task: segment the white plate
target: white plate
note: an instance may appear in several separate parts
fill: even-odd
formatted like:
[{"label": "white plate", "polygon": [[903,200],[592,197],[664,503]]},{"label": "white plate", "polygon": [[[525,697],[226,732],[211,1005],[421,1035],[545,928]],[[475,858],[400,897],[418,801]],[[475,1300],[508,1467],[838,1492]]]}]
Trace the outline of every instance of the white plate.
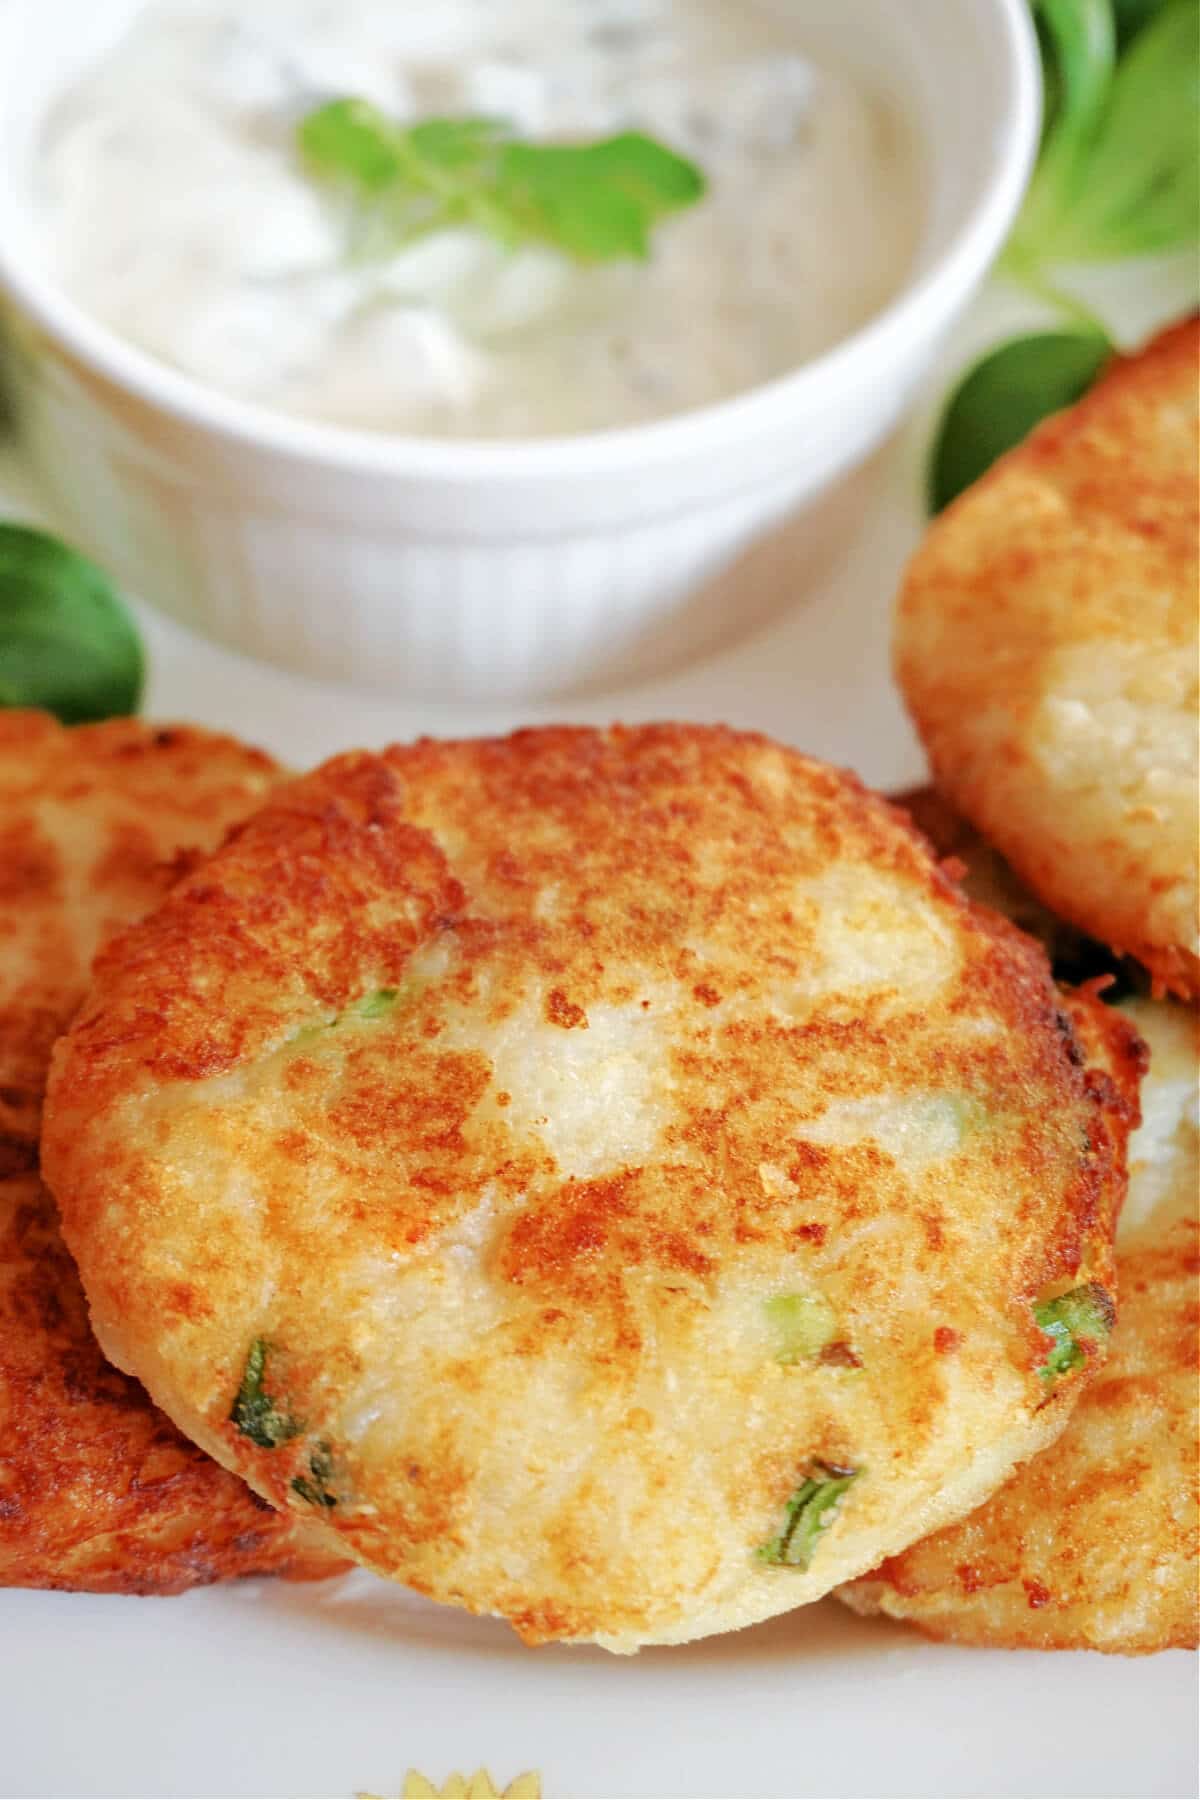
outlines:
[{"label": "white plate", "polygon": [[[1136,1660],[1082,1654],[986,1653],[931,1646],[898,1626],[856,1619],[830,1601],[734,1636],[622,1660],[580,1649],[523,1650],[505,1627],[441,1608],[360,1574],[313,1587],[256,1581],[163,1600],[10,1592],[0,1594],[0,1786],[6,1795],[267,1796],[396,1795],[408,1767],[437,1781],[485,1765],[501,1786],[525,1769],[541,1770],[547,1796],[1182,1796],[1197,1793],[1194,1660],[1183,1652]],[[878,459],[846,503],[860,509],[849,552],[777,627],[747,645],[649,687],[524,713],[382,700],[319,687],[230,655],[144,613],[153,669],[146,711],[232,729],[298,765],[342,748],[429,733],[479,734],[541,717],[720,719],[765,730],[893,788],[918,777],[922,761],[888,678],[888,614],[898,571],[920,528],[919,475],[926,420],[920,419]],[[1181,306],[1192,270],[1125,289],[1118,314],[1131,337]],[[956,363],[1015,317],[1014,302],[994,294],[963,331],[950,359]],[[0,510],[40,516],[13,457],[0,462]]]}]

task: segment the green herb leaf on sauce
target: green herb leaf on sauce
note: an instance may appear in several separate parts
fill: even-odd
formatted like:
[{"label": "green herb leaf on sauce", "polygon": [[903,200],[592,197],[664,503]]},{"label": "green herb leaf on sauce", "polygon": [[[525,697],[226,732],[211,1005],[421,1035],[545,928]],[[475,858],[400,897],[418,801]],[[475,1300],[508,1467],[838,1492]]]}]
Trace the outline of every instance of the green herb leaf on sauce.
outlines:
[{"label": "green herb leaf on sauce", "polygon": [[112,584],[97,566],[52,536],[23,526],[0,524],[0,707],[42,707],[70,726],[135,712],[144,682],[144,658],[137,630]]},{"label": "green herb leaf on sauce", "polygon": [[832,1308],[822,1297],[794,1293],[777,1296],[765,1303],[765,1313],[776,1345],[775,1359],[785,1367],[815,1358],[836,1338],[837,1320]]},{"label": "green herb leaf on sauce", "polygon": [[787,1503],[783,1528],[777,1536],[757,1548],[756,1554],[759,1560],[772,1565],[806,1569],[810,1566],[820,1535],[832,1524],[846,1491],[862,1471],[820,1463],[814,1463],[812,1472],[795,1491]]},{"label": "green herb leaf on sauce", "polygon": [[371,246],[385,254],[433,231],[459,226],[473,227],[510,247],[543,242],[582,263],[648,256],[652,229],[667,215],[697,202],[707,189],[704,176],[694,164],[642,132],[626,132],[587,144],[532,144],[515,139],[503,121],[481,117],[432,118],[404,128],[362,99],[343,98],[328,102],[301,120],[297,132],[300,151],[312,174],[348,190],[368,216]]},{"label": "green herb leaf on sauce", "polygon": [[1059,1376],[1083,1365],[1087,1359],[1084,1342],[1103,1343],[1107,1340],[1115,1319],[1112,1301],[1106,1290],[1097,1284],[1089,1283],[1034,1307],[1034,1317],[1039,1329],[1052,1339],[1052,1347],[1037,1371],[1047,1387],[1052,1386]]},{"label": "green herb leaf on sauce", "polygon": [[238,1431],[263,1449],[275,1449],[300,1433],[302,1426],[279,1408],[264,1390],[263,1382],[269,1346],[264,1338],[254,1339],[249,1351],[242,1379],[229,1416]]}]

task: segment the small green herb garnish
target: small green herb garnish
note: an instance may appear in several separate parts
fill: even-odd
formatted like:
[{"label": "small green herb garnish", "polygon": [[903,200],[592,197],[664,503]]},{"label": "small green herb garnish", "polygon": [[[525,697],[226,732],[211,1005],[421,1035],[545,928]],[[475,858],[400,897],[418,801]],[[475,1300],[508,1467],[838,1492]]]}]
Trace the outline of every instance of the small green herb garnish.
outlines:
[{"label": "small green herb garnish", "polygon": [[329,1510],[339,1503],[327,1485],[332,1481],[333,1469],[331,1446],[322,1439],[309,1457],[310,1478],[303,1476],[295,1477],[291,1483],[292,1490],[308,1503]]},{"label": "small green herb garnish", "polygon": [[820,1536],[833,1521],[844,1494],[862,1470],[832,1466],[817,1461],[809,1475],[795,1491],[787,1503],[783,1528],[777,1536],[757,1548],[756,1554],[759,1560],[772,1565],[807,1569],[811,1562]]},{"label": "small green herb garnish", "polygon": [[297,143],[312,173],[350,192],[366,225],[365,247],[387,254],[428,233],[455,226],[470,226],[510,247],[542,242],[583,263],[648,256],[651,231],[664,216],[699,201],[707,185],[697,166],[641,132],[627,132],[587,144],[535,144],[518,141],[503,121],[484,117],[432,118],[404,128],[362,99],[341,98],[322,105],[299,122]]},{"label": "small green herb garnish", "polygon": [[1011,278],[1062,316],[1058,328],[1013,339],[985,357],[966,374],[942,415],[931,458],[927,495],[931,512],[943,508],[1045,417],[1075,402],[1092,385],[1115,349],[1106,325],[1082,301],[1059,285],[1055,270],[1067,264],[1111,262],[1194,245],[1200,237],[1200,0],[1030,0],[1041,43],[1046,101],[1043,138],[1036,172],[1000,266]]},{"label": "small green herb garnish", "polygon": [[135,712],[140,699],[144,676],[143,654],[135,626],[110,581],[97,566],[52,536],[26,527],[0,523],[0,707],[42,707],[70,726]]},{"label": "small green herb garnish", "polygon": [[1038,1328],[1053,1340],[1052,1347],[1038,1370],[1045,1386],[1052,1386],[1059,1376],[1084,1364],[1087,1358],[1082,1341],[1105,1342],[1116,1319],[1112,1301],[1106,1290],[1097,1284],[1089,1283],[1034,1307],[1034,1318]]},{"label": "small green herb garnish", "polygon": [[300,1046],[317,1042],[329,1032],[335,1030],[349,1022],[360,1021],[375,1021],[388,1015],[402,999],[404,990],[398,987],[379,989],[348,1005],[343,1011],[320,1023],[303,1027],[287,1040],[288,1047],[293,1050]]},{"label": "small green herb garnish", "polygon": [[375,991],[350,1007],[334,1023],[349,1016],[367,1020],[373,1020],[385,1016],[395,1007],[400,995],[399,988],[384,988]]},{"label": "small green herb garnish", "polygon": [[765,1311],[776,1345],[775,1358],[779,1363],[788,1366],[817,1357],[836,1337],[837,1321],[832,1308],[822,1297],[795,1293],[777,1296],[765,1303]]},{"label": "small green herb garnish", "polygon": [[238,1431],[262,1448],[274,1449],[296,1436],[303,1427],[279,1408],[263,1389],[263,1381],[269,1346],[261,1336],[253,1341],[248,1354],[243,1376],[229,1416]]}]

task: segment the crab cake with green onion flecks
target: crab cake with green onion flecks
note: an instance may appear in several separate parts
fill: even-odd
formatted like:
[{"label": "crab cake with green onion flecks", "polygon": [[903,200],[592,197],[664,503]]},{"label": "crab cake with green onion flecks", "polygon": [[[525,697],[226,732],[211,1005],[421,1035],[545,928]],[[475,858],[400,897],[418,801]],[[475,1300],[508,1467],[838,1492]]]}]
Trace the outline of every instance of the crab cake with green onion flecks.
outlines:
[{"label": "crab cake with green onion flecks", "polygon": [[116,1593],[167,1593],[224,1578],[257,1573],[320,1575],[337,1566],[290,1517],[278,1514],[179,1433],[135,1381],[106,1362],[92,1334],[78,1275],[62,1241],[54,1204],[37,1175],[38,1129],[51,1045],[82,999],[93,953],[107,937],[160,901],[183,860],[215,846],[226,827],[263,799],[279,776],[268,758],[225,737],[189,728],[155,729],[129,719],[66,731],[44,714],[0,710],[0,1585]]},{"label": "crab cake with green onion flecks", "polygon": [[200,1444],[371,1568],[435,1597],[508,1618],[527,1640],[596,1641],[619,1651],[742,1626],[810,1600],[975,1506],[1058,1431],[1104,1354],[1111,1313],[1111,1238],[1141,1045],[1119,1018],[1085,996],[1064,1007],[1039,946],[965,900],[903,817],[847,776],[751,735],[683,726],[522,732],[507,740],[422,744],[342,757],[286,788],[99,961],[93,992],[55,1058],[43,1150],[104,1346]]},{"label": "crab cake with green onion flecks", "polygon": [[1200,320],[1165,331],[1137,356],[1117,359],[1085,399],[1041,425],[931,525],[909,568],[899,606],[896,651],[897,674],[945,797],[1007,857],[1020,877],[1063,921],[1146,966],[1159,986],[1186,997],[1200,997],[1198,868],[1200,833],[1198,592],[1200,588]]},{"label": "crab cake with green onion flecks", "polygon": [[1107,1365],[1085,1394],[1058,1441],[1023,1466],[991,1500],[964,1521],[912,1546],[839,1594],[856,1610],[909,1621],[931,1636],[984,1646],[1098,1650],[1130,1654],[1197,1646],[1200,1617],[1200,1479],[1197,1466],[1200,1231],[1198,1227],[1197,1088],[1200,1021],[1189,1008],[1144,998],[1125,1007],[1150,1046],[1151,1060],[1142,1095],[1144,1122],[1131,1142],[1129,1194],[1117,1239],[1119,1314]]}]

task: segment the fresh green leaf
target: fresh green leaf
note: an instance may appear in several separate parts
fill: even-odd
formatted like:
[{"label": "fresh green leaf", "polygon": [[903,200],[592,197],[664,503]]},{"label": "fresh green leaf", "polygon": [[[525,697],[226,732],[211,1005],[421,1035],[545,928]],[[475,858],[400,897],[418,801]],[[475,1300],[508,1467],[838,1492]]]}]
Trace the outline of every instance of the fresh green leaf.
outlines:
[{"label": "fresh green leaf", "polygon": [[1110,0],[1037,0],[1037,14],[1050,106],[1039,161],[1005,257],[1013,265],[1041,259],[1079,185],[1086,156],[1108,99],[1116,58],[1115,34]]},{"label": "fresh green leaf", "polygon": [[331,1446],[321,1439],[311,1454],[309,1460],[309,1476],[296,1476],[291,1483],[291,1488],[300,1497],[310,1504],[329,1510],[338,1504],[337,1497],[329,1490],[333,1477],[333,1464]]},{"label": "fresh green leaf", "polygon": [[1076,401],[1088,390],[1113,353],[1111,342],[1097,329],[1040,333],[1013,339],[988,354],[971,369],[949,400],[936,434],[929,475],[928,496],[930,511],[937,513],[979,478],[997,458],[1020,442],[1041,419]]},{"label": "fresh green leaf", "polygon": [[586,145],[520,143],[500,121],[479,117],[431,118],[404,129],[362,100],[338,99],[309,114],[298,126],[298,146],[313,173],[351,190],[365,210],[368,243],[381,253],[390,253],[419,235],[457,225],[469,225],[510,246],[544,242],[582,262],[647,256],[652,229],[666,214],[695,203],[705,191],[705,178],[693,164],[644,134],[629,132]]},{"label": "fresh green leaf", "polygon": [[1112,260],[1184,246],[1200,238],[1200,0],[1131,0],[1115,9],[1110,0],[1037,0],[1036,16],[1043,48],[1047,122],[1038,167],[1004,258],[1017,277],[1043,263]]},{"label": "fresh green leaf", "polygon": [[302,1427],[276,1404],[265,1392],[263,1384],[269,1346],[264,1338],[254,1339],[249,1351],[242,1379],[229,1416],[239,1432],[263,1449],[274,1449],[300,1433]]},{"label": "fresh green leaf", "polygon": [[1119,259],[1183,246],[1200,240],[1200,0],[1031,0],[1043,55],[1046,101],[1042,148],[1033,181],[1003,259],[1009,274],[1072,320],[1073,326],[1014,339],[983,358],[963,379],[944,411],[931,457],[928,488],[929,510],[937,512],[978,479],[1000,455],[1020,442],[1041,419],[1080,399],[1113,354],[1108,334],[1086,305],[1045,278],[1045,264]]},{"label": "fresh green leaf", "polygon": [[1061,261],[1111,260],[1184,246],[1200,237],[1200,3],[1196,0],[1172,0],[1137,35],[1119,63],[1104,112],[1084,164],[1084,177],[1057,226],[1053,253]]},{"label": "fresh green leaf", "polygon": [[500,155],[498,199],[526,234],[542,239],[584,262],[631,256],[643,260],[649,253],[650,230],[666,212],[693,204],[704,193],[705,182],[696,167],[641,133],[625,133],[592,145],[552,146],[509,144]]},{"label": "fresh green leaf", "polygon": [[298,128],[298,140],[301,151],[315,172],[350,182],[368,193],[381,191],[400,176],[403,161],[396,140],[398,134],[382,114],[366,102],[351,97],[330,102],[303,117]]},{"label": "fresh green leaf", "polygon": [[1111,1298],[1105,1289],[1096,1283],[1089,1283],[1033,1307],[1036,1325],[1052,1340],[1052,1345],[1038,1372],[1046,1386],[1052,1386],[1058,1376],[1084,1364],[1086,1360],[1083,1342],[1102,1343],[1106,1341],[1116,1319]]},{"label": "fresh green leaf", "polygon": [[42,707],[70,725],[132,713],[139,703],[144,679],[143,654],[136,629],[112,585],[98,567],[50,535],[20,526],[0,523],[0,706]]},{"label": "fresh green leaf", "polygon": [[1132,38],[1161,12],[1169,0],[1112,0],[1118,55],[1123,52]]},{"label": "fresh green leaf", "polygon": [[833,1466],[818,1462],[787,1502],[784,1525],[778,1535],[757,1548],[756,1554],[759,1560],[774,1565],[807,1569],[811,1562],[820,1536],[833,1522],[844,1494],[861,1470]]},{"label": "fresh green leaf", "polygon": [[482,116],[467,116],[460,118],[434,118],[423,121],[399,135],[419,157],[444,170],[476,169],[487,163],[507,135],[502,121]]},{"label": "fresh green leaf", "polygon": [[766,1317],[776,1345],[775,1359],[787,1367],[816,1357],[835,1339],[837,1328],[836,1316],[831,1306],[822,1297],[796,1293],[775,1296],[765,1304]]}]

